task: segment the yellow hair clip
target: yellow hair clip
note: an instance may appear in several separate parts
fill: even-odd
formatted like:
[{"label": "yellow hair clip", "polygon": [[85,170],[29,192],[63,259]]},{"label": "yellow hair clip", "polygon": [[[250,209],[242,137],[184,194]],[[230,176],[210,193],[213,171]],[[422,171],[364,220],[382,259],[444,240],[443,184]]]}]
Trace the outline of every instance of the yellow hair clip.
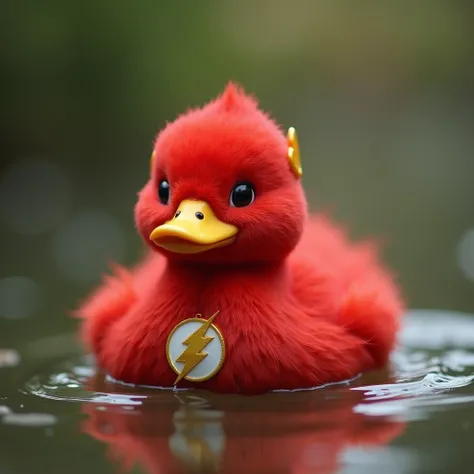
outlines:
[{"label": "yellow hair clip", "polygon": [[292,171],[297,178],[301,178],[303,171],[302,172],[300,153],[298,141],[296,131],[294,127],[290,127],[287,134],[288,146],[287,158],[289,162]]}]

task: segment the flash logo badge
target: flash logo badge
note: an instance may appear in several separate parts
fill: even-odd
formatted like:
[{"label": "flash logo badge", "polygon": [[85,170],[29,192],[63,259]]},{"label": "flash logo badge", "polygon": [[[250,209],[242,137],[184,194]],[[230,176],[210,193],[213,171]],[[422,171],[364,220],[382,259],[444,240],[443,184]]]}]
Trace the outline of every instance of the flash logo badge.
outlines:
[{"label": "flash logo badge", "polygon": [[225,359],[225,343],[221,333],[213,322],[219,311],[206,320],[199,314],[192,318],[187,319],[179,323],[169,334],[166,346],[166,354],[168,362],[173,370],[178,375],[174,385],[176,385],[183,379],[194,382],[201,382],[209,379],[215,375],[221,368]]}]

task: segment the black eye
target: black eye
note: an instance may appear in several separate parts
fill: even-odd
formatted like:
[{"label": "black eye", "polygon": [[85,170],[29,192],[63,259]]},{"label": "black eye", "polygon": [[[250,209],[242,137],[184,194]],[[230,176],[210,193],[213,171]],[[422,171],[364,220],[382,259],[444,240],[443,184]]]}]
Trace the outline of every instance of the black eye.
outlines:
[{"label": "black eye", "polygon": [[158,191],[159,199],[161,203],[165,205],[169,204],[170,194],[170,187],[168,181],[164,180],[162,180],[159,184]]},{"label": "black eye", "polygon": [[250,183],[238,183],[233,189],[230,195],[230,205],[234,207],[244,207],[250,205],[255,199],[255,193],[253,187]]}]

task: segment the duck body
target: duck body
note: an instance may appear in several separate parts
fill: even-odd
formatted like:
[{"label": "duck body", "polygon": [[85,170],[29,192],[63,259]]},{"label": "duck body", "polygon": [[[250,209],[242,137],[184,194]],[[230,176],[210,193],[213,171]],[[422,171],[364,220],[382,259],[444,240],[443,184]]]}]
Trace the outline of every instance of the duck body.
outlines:
[{"label": "duck body", "polygon": [[[399,322],[400,305],[392,281],[380,270],[370,246],[352,247],[345,241],[343,233],[323,217],[315,217],[308,224],[303,241],[282,264],[236,267],[187,265],[166,262],[162,255],[151,253],[139,267],[131,272],[118,268],[115,275],[81,308],[85,321],[83,334],[102,368],[117,379],[143,385],[173,386],[177,376],[167,361],[165,350],[168,335],[179,322],[197,314],[208,316],[219,310],[218,325],[225,338],[228,354],[223,368],[215,377],[203,382],[181,381],[180,387],[194,387],[213,391],[252,394],[277,389],[307,388],[351,378],[361,372],[384,365],[394,344]],[[313,247],[313,254],[306,252]]]},{"label": "duck body", "polygon": [[[158,138],[154,152],[168,158],[162,165],[170,178],[171,197],[162,205],[158,202],[156,188],[162,201],[163,181],[156,172],[140,194],[136,210],[137,228],[153,249],[132,272],[119,267],[77,311],[83,320],[82,337],[87,347],[94,353],[101,368],[118,380],[141,385],[192,387],[226,393],[256,394],[276,389],[308,388],[353,377],[364,371],[385,365],[394,345],[403,307],[396,284],[380,263],[372,243],[351,244],[342,230],[324,216],[308,216],[300,184],[283,159],[281,169],[271,168],[281,149],[279,140],[266,162],[265,154],[260,153],[258,167],[269,164],[272,172],[258,176],[244,160],[245,178],[257,182],[255,202],[240,207],[226,205],[227,188],[242,186],[241,169],[219,159],[214,141],[203,143],[199,133],[184,153],[179,147],[186,142],[186,133],[180,133],[181,145],[175,148],[166,135]],[[184,321],[197,315],[204,320],[212,317],[225,342],[225,359],[217,372],[205,380],[177,379],[176,367],[172,369],[168,348],[170,335]],[[237,123],[238,131],[243,127],[240,117],[255,105],[232,86],[221,101],[227,101],[225,112],[236,107],[237,120],[226,123],[217,143],[229,139],[225,132]],[[182,121],[185,125],[206,123],[207,115],[199,110],[197,123],[187,116]],[[230,142],[230,149],[255,157],[249,150],[254,142],[240,148]],[[196,153],[202,166],[194,167],[189,157]],[[184,155],[187,161],[184,169],[173,168]],[[208,106],[215,121],[217,102]],[[206,162],[197,151],[205,148]],[[268,179],[273,174],[278,186]],[[208,232],[220,238],[208,239]],[[232,128],[231,136],[235,141],[236,133]],[[258,120],[269,120],[258,114]]]}]

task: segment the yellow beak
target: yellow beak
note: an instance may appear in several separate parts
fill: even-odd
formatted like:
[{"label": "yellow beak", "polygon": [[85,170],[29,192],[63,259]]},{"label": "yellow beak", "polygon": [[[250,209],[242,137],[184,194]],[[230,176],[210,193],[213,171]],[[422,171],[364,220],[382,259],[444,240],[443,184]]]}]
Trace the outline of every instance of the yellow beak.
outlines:
[{"label": "yellow beak", "polygon": [[237,227],[223,222],[218,219],[213,212],[210,206],[205,201],[184,200],[180,204],[178,209],[174,217],[160,226],[154,229],[149,238],[157,245],[175,253],[188,254],[200,253],[208,250],[228,245],[233,242],[238,231]]}]

